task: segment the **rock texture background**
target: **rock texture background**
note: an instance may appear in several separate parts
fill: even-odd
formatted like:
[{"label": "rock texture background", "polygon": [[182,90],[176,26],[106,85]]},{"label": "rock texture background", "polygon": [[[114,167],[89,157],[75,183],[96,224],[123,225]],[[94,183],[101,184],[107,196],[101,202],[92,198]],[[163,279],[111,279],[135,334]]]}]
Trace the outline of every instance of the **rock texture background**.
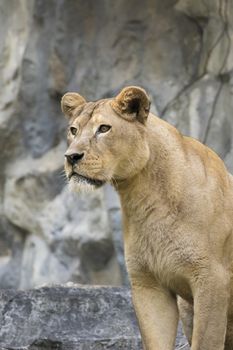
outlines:
[{"label": "rock texture background", "polygon": [[116,93],[125,85],[134,84],[140,85],[147,89],[153,101],[153,111],[176,126],[183,132],[198,138],[215,149],[226,162],[229,170],[233,170],[233,0],[144,0],[115,1],[39,0],[10,0],[0,2],[0,150],[0,288],[29,288],[50,282],[63,283],[70,281],[83,283],[119,285],[127,282],[122,255],[120,216],[117,198],[108,188],[84,197],[73,196],[67,191],[62,173],[65,144],[66,124],[60,110],[60,99],[63,93],[69,90],[78,91],[90,100],[111,96]]}]

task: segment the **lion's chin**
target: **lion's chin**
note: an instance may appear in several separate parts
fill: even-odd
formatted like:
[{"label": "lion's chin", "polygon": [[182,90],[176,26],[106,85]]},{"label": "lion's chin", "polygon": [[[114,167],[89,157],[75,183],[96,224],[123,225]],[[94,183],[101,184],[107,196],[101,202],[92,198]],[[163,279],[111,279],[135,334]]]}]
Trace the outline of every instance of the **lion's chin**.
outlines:
[{"label": "lion's chin", "polygon": [[69,183],[69,189],[71,192],[84,193],[89,193],[95,190],[96,188],[95,186],[88,184],[86,184],[78,183],[72,180],[70,180]]},{"label": "lion's chin", "polygon": [[91,192],[100,187],[104,184],[104,181],[91,179],[80,175],[78,174],[74,174],[70,177],[69,182],[69,187],[70,191],[75,192],[83,192],[88,193],[86,192]]}]

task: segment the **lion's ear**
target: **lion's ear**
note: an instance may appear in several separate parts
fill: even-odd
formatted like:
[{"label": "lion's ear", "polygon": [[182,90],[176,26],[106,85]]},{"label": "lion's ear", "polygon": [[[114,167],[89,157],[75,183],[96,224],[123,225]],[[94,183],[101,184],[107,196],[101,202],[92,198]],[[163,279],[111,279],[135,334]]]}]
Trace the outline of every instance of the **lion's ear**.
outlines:
[{"label": "lion's ear", "polygon": [[151,103],[149,97],[144,89],[136,86],[131,86],[123,89],[116,97],[111,103],[113,109],[124,118],[128,120],[132,120],[136,119],[145,124],[149,112]]},{"label": "lion's ear", "polygon": [[86,103],[86,101],[82,96],[77,93],[72,92],[68,92],[62,97],[61,102],[61,108],[63,113],[69,118],[71,117],[74,110],[76,108]]}]

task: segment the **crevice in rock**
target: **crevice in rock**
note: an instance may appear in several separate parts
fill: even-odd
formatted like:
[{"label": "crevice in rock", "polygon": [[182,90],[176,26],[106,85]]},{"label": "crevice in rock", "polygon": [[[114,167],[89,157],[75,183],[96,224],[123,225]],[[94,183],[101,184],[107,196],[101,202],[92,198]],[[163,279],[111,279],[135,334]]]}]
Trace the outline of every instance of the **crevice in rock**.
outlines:
[{"label": "crevice in rock", "polygon": [[223,87],[223,83],[222,82],[217,92],[214,103],[213,104],[212,111],[210,117],[209,117],[205,133],[203,140],[203,143],[206,143],[211,126],[211,124],[215,114],[215,110],[221,93]]}]

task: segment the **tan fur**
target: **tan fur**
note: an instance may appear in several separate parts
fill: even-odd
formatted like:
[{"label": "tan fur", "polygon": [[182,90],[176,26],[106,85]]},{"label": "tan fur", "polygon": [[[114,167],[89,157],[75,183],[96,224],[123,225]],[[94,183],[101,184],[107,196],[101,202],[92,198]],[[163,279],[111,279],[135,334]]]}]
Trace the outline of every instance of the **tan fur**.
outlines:
[{"label": "tan fur", "polygon": [[[220,158],[210,149],[194,139],[184,136],[171,125],[149,113],[149,98],[143,89],[135,87],[127,87],[116,98],[87,103],[77,94],[76,102],[66,94],[62,101],[62,107],[70,121],[70,125],[78,128],[77,136],[68,135],[69,148],[67,152],[84,153],[83,157],[73,170],[78,173],[89,178],[107,181],[113,184],[120,197],[123,216],[125,254],[127,267],[131,281],[133,301],[143,339],[145,350],[172,350],[174,346],[178,319],[178,308],[188,338],[192,344],[192,350],[233,350],[233,344],[233,219],[233,177],[229,174]],[[111,129],[104,133],[95,133],[101,124],[110,125]],[[65,168],[68,177],[73,168],[66,161]]]}]

